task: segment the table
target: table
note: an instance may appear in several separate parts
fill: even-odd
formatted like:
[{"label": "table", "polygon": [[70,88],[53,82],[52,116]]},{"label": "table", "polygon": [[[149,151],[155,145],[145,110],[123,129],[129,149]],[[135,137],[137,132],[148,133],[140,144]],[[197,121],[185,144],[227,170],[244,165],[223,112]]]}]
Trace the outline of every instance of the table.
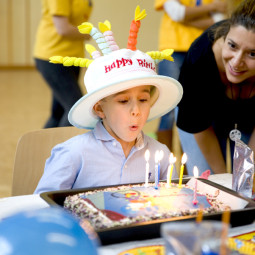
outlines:
[{"label": "table", "polygon": [[[27,195],[23,196],[8,197],[0,199],[0,220],[19,212],[30,210],[46,208],[50,206],[38,195]],[[139,246],[151,245],[156,244],[163,244],[163,238],[158,238],[154,239],[140,241],[136,241],[116,244],[99,247],[98,251],[99,255],[117,255],[119,252]],[[213,175],[209,176],[209,180],[216,183],[228,188],[232,188],[232,174],[226,174],[221,174]],[[233,236],[251,231],[255,231],[255,223],[243,226],[229,229],[229,236]]]}]

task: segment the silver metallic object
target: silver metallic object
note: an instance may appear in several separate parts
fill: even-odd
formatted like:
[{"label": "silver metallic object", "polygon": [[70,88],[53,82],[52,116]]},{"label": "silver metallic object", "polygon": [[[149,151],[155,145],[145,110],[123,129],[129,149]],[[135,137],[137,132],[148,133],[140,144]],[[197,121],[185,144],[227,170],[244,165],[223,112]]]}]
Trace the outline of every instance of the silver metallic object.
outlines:
[{"label": "silver metallic object", "polygon": [[252,196],[253,181],[254,175],[254,158],[253,151],[243,142],[239,139],[235,139],[235,147],[233,161],[233,172],[232,189],[244,196],[247,197],[251,198]]},{"label": "silver metallic object", "polygon": [[237,128],[237,124],[235,124],[235,129],[234,129],[230,131],[229,136],[232,141],[236,141],[238,138],[240,141],[241,137],[241,133]]}]

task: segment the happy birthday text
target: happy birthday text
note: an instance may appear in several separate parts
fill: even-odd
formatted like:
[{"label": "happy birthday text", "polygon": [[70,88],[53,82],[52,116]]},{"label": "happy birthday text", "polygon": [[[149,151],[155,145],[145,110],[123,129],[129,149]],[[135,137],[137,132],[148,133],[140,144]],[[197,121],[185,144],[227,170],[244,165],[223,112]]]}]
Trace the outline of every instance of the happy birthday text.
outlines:
[{"label": "happy birthday text", "polygon": [[[111,70],[115,68],[119,68],[124,67],[129,65],[133,65],[133,60],[131,59],[127,59],[121,58],[116,60],[110,65],[106,65],[105,68],[105,73],[107,73],[111,71]],[[148,62],[144,59],[136,59],[137,62],[139,66],[152,69],[153,71],[157,71],[155,69],[155,67],[152,63]]]}]

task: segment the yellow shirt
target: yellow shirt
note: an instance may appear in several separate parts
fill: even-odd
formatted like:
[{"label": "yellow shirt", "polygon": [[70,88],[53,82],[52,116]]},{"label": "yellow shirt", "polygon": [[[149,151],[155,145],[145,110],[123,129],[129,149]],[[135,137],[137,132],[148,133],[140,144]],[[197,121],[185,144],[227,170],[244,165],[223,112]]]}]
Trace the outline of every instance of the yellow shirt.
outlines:
[{"label": "yellow shirt", "polygon": [[69,21],[72,25],[77,26],[84,22],[88,21],[92,8],[90,0],[42,0],[42,15],[37,32],[36,41],[34,51],[34,57],[45,60],[49,60],[49,57],[57,55],[63,56],[78,57],[84,57],[85,52],[84,47],[84,40],[73,40],[69,38],[61,36],[57,32],[52,19],[52,15],[58,15],[68,17]]},{"label": "yellow shirt", "polygon": [[[159,50],[163,50],[166,49],[171,48],[178,52],[186,52],[189,48],[192,42],[199,36],[200,36],[203,30],[191,26],[187,26],[180,23],[174,21],[164,12],[161,22],[159,34]],[[155,0],[154,6],[156,10],[163,10],[163,4],[168,0]],[[180,3],[186,6],[192,7],[196,5],[196,0],[181,0]],[[201,0],[202,4],[207,4],[213,2],[213,0]]]}]

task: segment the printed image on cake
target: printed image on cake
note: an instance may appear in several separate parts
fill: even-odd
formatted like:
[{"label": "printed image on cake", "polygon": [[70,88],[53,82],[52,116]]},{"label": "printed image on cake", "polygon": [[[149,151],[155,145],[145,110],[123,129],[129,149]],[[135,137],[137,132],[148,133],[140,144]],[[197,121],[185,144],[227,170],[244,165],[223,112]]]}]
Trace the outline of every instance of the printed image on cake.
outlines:
[{"label": "printed image on cake", "polygon": [[165,254],[165,250],[163,245],[152,245],[148,246],[145,246],[134,248],[127,250],[124,251],[118,254],[119,255],[147,255],[145,254],[154,255],[163,255]]},{"label": "printed image on cake", "polygon": [[192,215],[195,215],[202,205],[204,213],[209,213],[222,211],[228,207],[221,202],[217,201],[217,194],[214,195],[202,194],[198,192],[196,198],[199,203],[193,204],[194,194],[193,189],[186,185],[182,185],[180,189],[177,184],[171,184],[171,187],[166,187],[166,183],[161,182],[156,190],[154,184],[149,184],[149,188],[142,185],[133,185],[113,187],[81,193],[65,198],[64,207],[80,218],[89,220],[92,225],[96,230],[127,225],[135,223],[144,222],[160,219]]}]

